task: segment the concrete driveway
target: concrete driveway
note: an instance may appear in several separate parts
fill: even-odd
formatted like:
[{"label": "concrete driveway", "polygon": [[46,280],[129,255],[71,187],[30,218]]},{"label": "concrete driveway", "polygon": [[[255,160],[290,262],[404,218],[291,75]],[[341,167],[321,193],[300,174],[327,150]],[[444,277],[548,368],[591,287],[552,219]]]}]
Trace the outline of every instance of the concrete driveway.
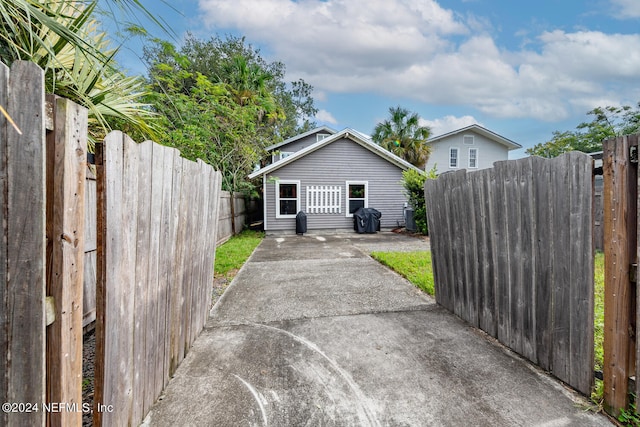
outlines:
[{"label": "concrete driveway", "polygon": [[156,426],[490,426],[611,426],[607,418],[584,410],[587,402],[542,372],[436,305],[433,300],[368,256],[371,250],[428,250],[426,241],[389,232],[372,235],[345,234],[266,237],[214,308],[209,322],[144,424]]}]

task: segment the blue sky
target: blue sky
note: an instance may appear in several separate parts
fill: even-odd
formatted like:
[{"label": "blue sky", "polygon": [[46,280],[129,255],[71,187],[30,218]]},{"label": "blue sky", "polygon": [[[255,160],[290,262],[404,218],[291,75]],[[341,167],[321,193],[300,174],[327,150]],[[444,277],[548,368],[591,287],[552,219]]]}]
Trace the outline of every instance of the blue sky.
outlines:
[{"label": "blue sky", "polygon": [[[316,122],[339,130],[347,126],[369,134],[377,122],[386,119],[389,107],[400,105],[418,113],[435,136],[473,123],[478,123],[528,148],[551,137],[554,130],[573,130],[580,122],[590,120],[585,113],[596,106],[617,105],[636,105],[640,98],[640,0],[542,0],[523,2],[507,0],[172,0],[171,4],[180,14],[156,0],[141,0],[144,5],[167,23],[177,35],[177,45],[187,30],[199,38],[207,39],[216,34],[242,35],[270,61],[279,60],[287,66],[287,81],[302,78],[313,86],[316,105],[320,110]],[[134,72],[145,72],[136,55],[141,51],[140,43],[132,40],[125,45],[119,58],[121,65]],[[160,31],[143,22],[156,35],[167,39]],[[511,153],[512,158],[524,156],[524,149]]]}]

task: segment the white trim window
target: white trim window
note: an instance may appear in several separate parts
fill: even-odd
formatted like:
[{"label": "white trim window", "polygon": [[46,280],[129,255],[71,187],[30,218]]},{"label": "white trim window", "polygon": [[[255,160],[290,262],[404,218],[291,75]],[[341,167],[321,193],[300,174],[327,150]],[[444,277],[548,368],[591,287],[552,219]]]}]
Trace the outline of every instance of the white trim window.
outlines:
[{"label": "white trim window", "polygon": [[452,168],[458,168],[459,162],[459,149],[456,147],[452,147],[450,148],[449,157],[449,167]]},{"label": "white trim window", "polygon": [[320,133],[316,134],[316,142],[318,142],[330,136],[331,136],[331,134],[325,133]]},{"label": "white trim window", "polygon": [[368,208],[368,181],[346,181],[346,217],[353,217],[353,213],[360,207]]},{"label": "white trim window", "polygon": [[278,180],[275,185],[276,199],[276,218],[295,218],[301,207],[300,202],[300,181],[290,180]]},{"label": "white trim window", "polygon": [[469,148],[468,167],[471,168],[478,168],[478,149],[476,148]]},{"label": "white trim window", "polygon": [[474,145],[474,135],[464,135],[463,138],[463,144],[466,145]]}]

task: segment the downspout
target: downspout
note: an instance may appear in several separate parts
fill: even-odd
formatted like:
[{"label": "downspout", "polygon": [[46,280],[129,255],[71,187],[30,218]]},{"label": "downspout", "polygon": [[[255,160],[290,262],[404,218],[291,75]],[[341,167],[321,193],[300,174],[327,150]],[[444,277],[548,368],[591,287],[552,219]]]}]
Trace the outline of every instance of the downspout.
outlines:
[{"label": "downspout", "polygon": [[266,174],[263,174],[263,227],[264,231],[267,231],[267,199]]}]

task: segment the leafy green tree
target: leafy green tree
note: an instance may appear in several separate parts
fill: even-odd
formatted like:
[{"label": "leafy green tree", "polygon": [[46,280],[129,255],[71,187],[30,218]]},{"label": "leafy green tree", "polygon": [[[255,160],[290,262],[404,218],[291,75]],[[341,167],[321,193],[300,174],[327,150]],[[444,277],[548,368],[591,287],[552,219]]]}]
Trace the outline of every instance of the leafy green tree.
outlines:
[{"label": "leafy green tree", "polygon": [[[248,93],[242,93],[248,89],[250,94],[259,95],[266,116],[270,122],[270,126],[261,130],[268,133],[273,142],[291,137],[315,127],[314,117],[317,112],[312,95],[313,87],[301,79],[290,83],[285,82],[286,66],[280,61],[268,62],[260,55],[260,51],[247,43],[245,38],[228,35],[225,37],[215,36],[207,40],[199,40],[191,34],[187,34],[183,45],[178,52],[183,62],[180,70],[195,75],[199,73],[207,77],[211,82],[228,84],[240,101]],[[145,48],[144,57],[152,70],[156,64],[169,64],[173,62],[172,53],[163,52],[163,42],[157,41]],[[185,78],[182,89],[187,91],[194,81]]]},{"label": "leafy green tree", "polygon": [[[32,61],[45,70],[45,85],[47,91],[70,99],[89,109],[89,149],[117,123],[126,129],[149,136],[154,134],[153,121],[154,115],[144,104],[139,101],[144,92],[144,79],[126,76],[122,73],[114,60],[117,49],[110,48],[110,42],[106,33],[100,30],[99,24],[93,17],[97,9],[98,1],[76,0],[45,1],[25,0],[0,0],[0,58],[8,67],[16,60]],[[116,5],[144,11],[150,16],[137,0],[111,0]]]},{"label": "leafy green tree", "polygon": [[425,126],[421,126],[419,122],[421,117],[416,113],[412,113],[407,109],[398,106],[389,108],[390,118],[383,121],[375,126],[372,137],[373,141],[419,168],[424,168],[431,152],[431,147],[427,143],[430,133],[430,128]]},{"label": "leafy green tree", "polygon": [[418,232],[424,234],[428,234],[428,227],[426,217],[426,204],[424,190],[424,184],[427,179],[436,179],[436,171],[435,167],[427,172],[420,172],[413,169],[409,169],[403,172],[403,178],[401,182],[410,205],[414,211],[414,215]]},{"label": "leafy green tree", "polygon": [[178,50],[169,42],[157,40],[145,48],[145,58],[149,66],[149,87],[152,94],[149,98],[149,102],[161,117],[162,128],[167,136],[162,142],[180,149],[184,157],[191,159],[200,158],[222,172],[224,190],[251,192],[252,186],[246,177],[260,161],[265,153],[264,148],[282,139],[292,129],[286,128],[289,111],[293,116],[293,121],[304,122],[297,105],[306,104],[303,108],[312,109],[311,87],[302,81],[294,83],[288,93],[283,82],[284,70],[282,63],[268,63],[261,58],[258,51],[246,45],[243,38],[229,37],[225,40],[214,38],[204,42],[188,36],[184,46]]},{"label": "leafy green tree", "polygon": [[574,131],[567,131],[563,132],[555,131],[551,140],[536,145],[526,150],[527,154],[550,158],[555,157],[569,151],[579,151],[587,153],[601,151],[603,141],[618,136],[640,132],[640,102],[637,109],[630,106],[616,107],[609,106],[605,107],[597,107],[586,114],[593,116],[592,121],[580,123]]}]

